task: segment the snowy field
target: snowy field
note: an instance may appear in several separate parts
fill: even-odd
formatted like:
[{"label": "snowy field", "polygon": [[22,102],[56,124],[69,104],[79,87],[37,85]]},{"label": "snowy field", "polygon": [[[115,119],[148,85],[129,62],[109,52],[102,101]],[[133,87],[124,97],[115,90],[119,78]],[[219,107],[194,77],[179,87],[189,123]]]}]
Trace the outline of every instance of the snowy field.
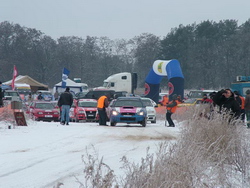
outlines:
[{"label": "snowy field", "polygon": [[58,182],[64,183],[60,188],[71,188],[80,187],[76,181],[76,177],[81,181],[83,178],[83,167],[82,156],[86,155],[87,151],[92,154],[98,153],[99,158],[103,157],[105,163],[114,170],[116,175],[121,175],[121,163],[120,161],[122,156],[127,156],[130,161],[136,162],[140,162],[141,158],[146,156],[146,148],[150,147],[149,153],[153,153],[157,150],[159,142],[168,140],[173,142],[179,134],[179,126],[172,128],[165,127],[164,121],[159,121],[155,124],[148,123],[146,127],[142,127],[139,125],[130,126],[119,124],[115,127],[105,126],[99,126],[98,123],[72,123],[68,126],[63,126],[56,122],[36,122],[29,120],[27,127],[18,126],[13,129],[8,129],[4,123],[0,121],[0,141],[1,145],[0,156],[0,188],[40,188],[55,187]]}]

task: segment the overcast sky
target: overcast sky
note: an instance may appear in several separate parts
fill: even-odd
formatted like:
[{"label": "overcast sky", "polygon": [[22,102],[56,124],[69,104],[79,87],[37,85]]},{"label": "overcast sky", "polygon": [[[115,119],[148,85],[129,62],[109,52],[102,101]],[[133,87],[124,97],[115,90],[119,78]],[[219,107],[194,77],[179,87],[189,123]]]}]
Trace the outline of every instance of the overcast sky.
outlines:
[{"label": "overcast sky", "polygon": [[181,24],[186,25],[194,23],[198,24],[202,21],[207,20],[217,21],[228,19],[238,20],[239,25],[250,19],[250,0],[0,0],[0,21],[6,21],[23,26],[39,30],[55,39],[64,36],[76,36],[85,38],[87,36],[98,36],[96,37],[106,36],[112,39],[130,39],[143,33],[151,33],[160,37],[164,37],[170,32],[171,28],[177,27]]}]

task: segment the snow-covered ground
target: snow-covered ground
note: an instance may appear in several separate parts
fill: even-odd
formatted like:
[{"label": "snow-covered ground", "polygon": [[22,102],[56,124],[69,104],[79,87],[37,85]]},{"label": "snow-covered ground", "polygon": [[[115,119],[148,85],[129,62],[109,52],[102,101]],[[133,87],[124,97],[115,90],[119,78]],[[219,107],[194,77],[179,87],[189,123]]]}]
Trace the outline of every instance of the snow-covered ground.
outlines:
[{"label": "snow-covered ground", "polygon": [[63,126],[56,122],[36,122],[29,120],[27,127],[23,126],[16,127],[15,129],[8,129],[4,123],[0,121],[0,142],[1,146],[0,153],[0,188],[35,188],[48,187],[52,188],[58,182],[63,182],[62,188],[70,188],[79,187],[75,177],[81,179],[83,176],[83,168],[82,155],[86,155],[87,147],[89,153],[94,152],[93,147],[100,157],[104,157],[104,162],[114,170],[117,176],[121,171],[121,163],[120,161],[122,156],[127,156],[130,161],[140,162],[140,159],[146,155],[146,148],[150,147],[149,153],[154,153],[157,149],[159,141],[171,141],[175,140],[179,132],[179,127],[169,128],[164,126],[164,121],[159,121],[155,124],[148,123],[146,127],[142,127],[138,125],[130,126],[119,124],[115,127],[105,126],[99,126],[98,123],[72,123],[68,126]]}]

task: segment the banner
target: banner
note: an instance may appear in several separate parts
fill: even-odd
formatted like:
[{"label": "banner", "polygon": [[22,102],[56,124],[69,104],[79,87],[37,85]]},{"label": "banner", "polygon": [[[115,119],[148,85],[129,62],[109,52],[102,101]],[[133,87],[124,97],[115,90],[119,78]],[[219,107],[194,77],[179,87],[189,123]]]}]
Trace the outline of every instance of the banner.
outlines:
[{"label": "banner", "polygon": [[62,88],[66,88],[66,81],[68,78],[68,76],[70,72],[68,69],[64,68],[62,74]]},{"label": "banner", "polygon": [[13,77],[12,82],[11,87],[12,85],[12,90],[16,89],[15,88],[15,80],[17,76],[18,73],[17,72],[16,66],[14,64]]}]

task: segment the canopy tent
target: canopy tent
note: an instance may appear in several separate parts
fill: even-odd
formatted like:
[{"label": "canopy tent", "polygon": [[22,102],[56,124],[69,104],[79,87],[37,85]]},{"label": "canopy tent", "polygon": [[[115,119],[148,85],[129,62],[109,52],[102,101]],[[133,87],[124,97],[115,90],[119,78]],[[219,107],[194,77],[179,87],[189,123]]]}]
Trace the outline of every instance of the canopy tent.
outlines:
[{"label": "canopy tent", "polygon": [[[68,87],[71,89],[69,90],[75,93],[83,91],[87,91],[88,89],[88,85],[84,83],[77,83],[74,81],[68,78],[64,81],[66,82],[66,87]],[[62,81],[56,84],[55,85],[53,90],[54,94],[56,90],[57,91],[60,93],[65,91],[65,88],[62,87]]]},{"label": "canopy tent", "polygon": [[[30,85],[32,92],[36,92],[38,90],[48,90],[48,85],[43,84],[37,81],[26,75],[24,76],[20,75],[16,77],[15,82],[15,83],[22,84],[26,84]],[[7,85],[11,85],[12,81],[13,80],[10,80],[3,83],[3,84]]]}]

